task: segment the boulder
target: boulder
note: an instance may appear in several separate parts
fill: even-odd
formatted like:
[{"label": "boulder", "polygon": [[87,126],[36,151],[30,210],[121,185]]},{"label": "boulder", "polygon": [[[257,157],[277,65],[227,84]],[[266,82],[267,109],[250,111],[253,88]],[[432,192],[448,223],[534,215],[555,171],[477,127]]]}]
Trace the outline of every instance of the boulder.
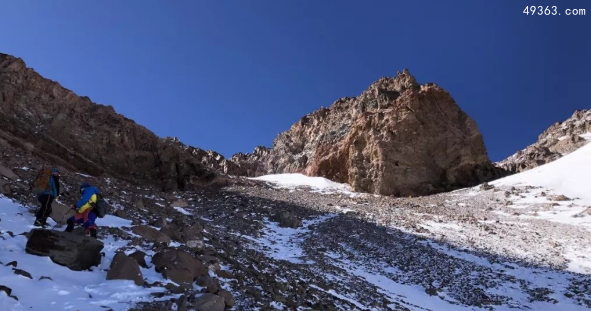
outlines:
[{"label": "boulder", "polygon": [[184,288],[190,289],[196,277],[208,275],[208,269],[202,262],[182,250],[170,248],[162,251],[153,256],[152,261],[157,272],[161,272],[163,276],[175,282]]},{"label": "boulder", "polygon": [[132,258],[127,256],[123,253],[119,251],[114,257],[111,263],[111,266],[107,274],[106,280],[111,280],[117,279],[128,280],[132,280],[135,284],[140,286],[144,285],[144,281],[142,273],[136,260]]},{"label": "boulder", "polygon": [[33,255],[50,257],[53,262],[65,266],[74,271],[79,271],[89,269],[90,267],[99,265],[101,261],[101,255],[100,253],[104,246],[102,242],[90,237],[65,232],[43,229],[35,229],[30,232],[26,246],[26,252]]},{"label": "boulder", "polygon": [[273,216],[271,220],[277,222],[278,222],[280,227],[291,228],[295,228],[302,227],[303,225],[302,221],[289,212],[285,211],[280,211],[282,212],[277,213]]},{"label": "boulder", "polygon": [[128,214],[124,211],[126,210],[120,209],[118,209],[114,211],[113,215],[120,218],[127,219],[128,219]]},{"label": "boulder", "polygon": [[233,295],[228,291],[224,290],[220,290],[217,294],[219,296],[223,297],[225,301],[226,306],[231,308],[232,307],[234,306],[235,302]]},{"label": "boulder", "polygon": [[221,287],[220,286],[219,281],[207,275],[203,276],[197,277],[196,281],[197,285],[198,285],[207,289],[207,292],[214,294],[218,292],[219,291]]},{"label": "boulder", "polygon": [[169,224],[162,228],[161,231],[169,236],[174,240],[180,242],[185,243],[192,240],[203,240],[202,233],[204,227],[199,223],[189,226],[180,226],[173,224]]},{"label": "boulder", "polygon": [[0,176],[3,176],[11,180],[15,180],[19,179],[19,176],[14,173],[11,169],[5,166],[0,165]]},{"label": "boulder", "polygon": [[158,230],[146,225],[140,225],[138,226],[134,226],[132,231],[136,234],[149,241],[157,244],[161,244],[170,245],[170,237],[164,233]]},{"label": "boulder", "polygon": [[144,252],[140,251],[135,251],[135,252],[129,255],[129,257],[135,260],[138,264],[140,266],[144,268],[148,268],[145,258],[146,254]]},{"label": "boulder", "polygon": [[208,293],[207,293],[197,298],[193,304],[196,311],[223,311],[226,305],[225,300],[223,297]]},{"label": "boulder", "polygon": [[198,239],[200,240],[190,240],[186,242],[186,246],[191,249],[195,251],[205,250],[205,243],[203,239]]},{"label": "boulder", "polygon": [[65,225],[67,221],[70,217],[75,215],[75,211],[71,208],[63,204],[56,202],[55,201],[52,205],[52,212],[50,216],[55,222],[60,224],[61,225]]}]

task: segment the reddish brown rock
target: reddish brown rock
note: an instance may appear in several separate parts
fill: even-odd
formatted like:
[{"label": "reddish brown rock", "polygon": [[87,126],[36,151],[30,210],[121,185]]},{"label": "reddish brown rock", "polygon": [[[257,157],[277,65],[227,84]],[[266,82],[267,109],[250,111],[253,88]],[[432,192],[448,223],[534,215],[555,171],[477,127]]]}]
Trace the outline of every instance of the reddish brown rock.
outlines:
[{"label": "reddish brown rock", "polygon": [[357,191],[400,196],[421,195],[474,185],[497,177],[501,173],[489,161],[483,139],[474,121],[460,109],[448,92],[434,84],[419,85],[406,69],[394,78],[380,78],[358,97],[338,99],[330,108],[323,108],[304,117],[287,131],[280,134],[275,140],[272,150],[260,151],[250,156],[238,155],[230,159],[239,167],[249,167],[246,171],[238,171],[250,176],[274,173],[302,173],[312,176],[321,176],[335,181],[348,183]]},{"label": "reddish brown rock", "polygon": [[113,107],[95,104],[87,97],[79,96],[55,82],[44,78],[32,69],[26,67],[25,63],[19,58],[0,53],[0,138],[13,145],[17,145],[40,155],[55,164],[77,171],[85,172],[96,176],[108,174],[127,181],[156,183],[166,190],[185,189],[206,186],[223,186],[228,182],[203,164],[199,153],[208,153],[195,148],[187,148],[175,139],[171,138],[162,139],[144,127],[125,117],[116,113]]}]

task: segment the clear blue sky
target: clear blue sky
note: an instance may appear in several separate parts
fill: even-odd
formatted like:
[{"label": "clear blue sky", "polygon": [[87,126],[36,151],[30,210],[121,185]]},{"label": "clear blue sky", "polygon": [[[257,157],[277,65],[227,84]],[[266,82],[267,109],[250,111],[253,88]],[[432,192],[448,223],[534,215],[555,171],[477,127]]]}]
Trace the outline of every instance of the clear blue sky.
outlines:
[{"label": "clear blue sky", "polygon": [[[230,1],[102,1],[0,1],[0,51],[24,58],[28,66],[79,94],[88,96],[95,102],[113,105],[116,110],[162,136],[177,136],[185,143],[206,149],[213,149],[227,156],[240,151],[249,152],[257,145],[270,145],[277,134],[287,129],[302,116],[345,96],[356,96],[381,76],[395,75],[397,70],[408,68],[420,82],[435,82],[447,89],[459,104],[479,125],[492,160],[499,160],[535,141],[538,134],[554,122],[570,117],[574,109],[591,108],[591,2],[587,1],[362,1],[318,1],[306,0],[266,1],[252,0]],[[522,13],[526,5],[557,5],[560,16],[527,16]],[[587,16],[565,16],[566,8],[585,8]]]}]

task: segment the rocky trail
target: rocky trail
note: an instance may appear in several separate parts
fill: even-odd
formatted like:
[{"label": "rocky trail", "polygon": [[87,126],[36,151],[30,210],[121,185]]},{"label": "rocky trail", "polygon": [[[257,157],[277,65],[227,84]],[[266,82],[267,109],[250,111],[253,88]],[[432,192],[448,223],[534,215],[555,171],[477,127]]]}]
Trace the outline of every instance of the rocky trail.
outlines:
[{"label": "rocky trail", "polygon": [[[591,226],[590,200],[542,186],[512,181],[517,175],[478,187],[417,198],[396,198],[351,192],[346,186],[330,182],[321,183],[293,175],[262,181],[237,178],[232,186],[216,191],[163,193],[154,188],[133,186],[113,178],[98,178],[73,172],[63,174],[65,193],[61,200],[65,203],[76,197],[70,190],[84,180],[98,185],[114,207],[113,215],[98,220],[99,238],[103,244],[101,264],[88,271],[74,271],[56,264],[48,258],[26,254],[27,234],[32,229],[34,200],[27,192],[27,183],[42,162],[12,149],[13,156],[3,155],[2,178],[6,197],[0,198],[0,276],[0,305],[7,310],[24,310],[53,304],[56,309],[93,310],[230,310],[582,310],[591,307],[589,292],[591,267],[589,230]],[[587,147],[542,168],[560,165],[586,151]],[[37,299],[36,291],[44,292],[43,299]],[[284,181],[295,177],[295,182]]]}]

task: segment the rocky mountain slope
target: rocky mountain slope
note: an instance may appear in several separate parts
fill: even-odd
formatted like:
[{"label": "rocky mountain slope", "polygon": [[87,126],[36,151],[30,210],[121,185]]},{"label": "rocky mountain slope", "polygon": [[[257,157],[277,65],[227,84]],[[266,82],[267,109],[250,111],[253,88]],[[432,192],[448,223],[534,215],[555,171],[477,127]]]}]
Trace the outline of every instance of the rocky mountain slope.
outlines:
[{"label": "rocky mountain slope", "polygon": [[521,172],[556,160],[570,153],[587,144],[591,139],[591,110],[578,110],[568,119],[562,122],[557,122],[540,134],[537,141],[531,145],[502,161],[497,163],[497,165],[511,172]]},{"label": "rocky mountain slope", "polygon": [[195,155],[195,148],[190,150],[184,149],[174,140],[160,138],[144,127],[116,113],[112,107],[95,104],[87,97],[80,97],[57,83],[42,77],[32,69],[28,68],[21,59],[0,53],[0,136],[5,142],[26,148],[54,163],[94,175],[99,175],[105,173],[136,182],[157,184],[164,189],[190,189],[196,186],[204,186],[223,181],[218,180],[215,171],[202,165],[202,159]]},{"label": "rocky mountain slope", "polygon": [[330,108],[324,108],[305,116],[288,130],[276,137],[272,150],[259,148],[252,154],[234,156],[229,160],[237,165],[228,169],[229,174],[252,176],[279,173],[303,173],[310,176],[322,176],[334,181],[348,183],[357,191],[396,196],[423,195],[473,185],[499,176],[500,172],[495,169],[488,159],[482,136],[473,120],[462,111],[447,91],[434,84],[418,84],[413,76],[406,70],[393,78],[382,78],[374,83],[358,97],[338,99]]},{"label": "rocky mountain slope", "polygon": [[[80,248],[62,249],[44,248],[32,224],[36,203],[27,186],[38,168],[50,164],[29,150],[7,145],[0,153],[0,230],[0,304],[3,310],[88,310],[175,310],[180,311],[273,310],[586,310],[591,307],[591,258],[587,255],[591,245],[589,236],[591,196],[559,181],[567,175],[582,189],[588,185],[587,177],[591,170],[588,161],[589,145],[528,175],[517,174],[489,185],[416,198],[398,198],[352,192],[343,185],[299,175],[266,176],[263,182],[237,178],[243,182],[218,190],[163,192],[155,186],[138,186],[116,178],[90,176],[63,168],[63,192],[56,211],[77,199],[77,186],[84,180],[98,186],[115,209],[111,215],[98,220],[99,240],[85,248],[102,247],[100,263],[86,271],[75,270],[91,263],[76,255]],[[53,231],[40,236],[60,236],[64,243],[90,243],[85,235],[64,235]],[[56,231],[62,231],[65,226],[57,224]]]}]

